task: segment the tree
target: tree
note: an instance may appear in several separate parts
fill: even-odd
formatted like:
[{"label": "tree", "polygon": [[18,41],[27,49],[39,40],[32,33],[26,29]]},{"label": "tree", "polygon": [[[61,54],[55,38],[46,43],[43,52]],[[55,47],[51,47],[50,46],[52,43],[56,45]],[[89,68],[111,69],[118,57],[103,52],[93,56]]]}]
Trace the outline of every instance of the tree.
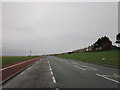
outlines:
[{"label": "tree", "polygon": [[109,38],[105,36],[105,38],[104,36],[102,42],[103,40],[103,45],[102,43],[103,50],[106,50],[111,49],[112,45],[112,43]]},{"label": "tree", "polygon": [[118,35],[117,33],[116,40],[118,40],[114,43],[120,43],[120,32]]},{"label": "tree", "polygon": [[102,46],[102,40],[100,38],[95,42],[94,47],[97,48]]},{"label": "tree", "polygon": [[105,36],[100,38],[94,43],[94,48],[97,48],[102,47],[102,50],[106,50],[111,49],[112,45],[112,43],[108,37]]},{"label": "tree", "polygon": [[117,40],[120,40],[120,32],[116,37]]}]

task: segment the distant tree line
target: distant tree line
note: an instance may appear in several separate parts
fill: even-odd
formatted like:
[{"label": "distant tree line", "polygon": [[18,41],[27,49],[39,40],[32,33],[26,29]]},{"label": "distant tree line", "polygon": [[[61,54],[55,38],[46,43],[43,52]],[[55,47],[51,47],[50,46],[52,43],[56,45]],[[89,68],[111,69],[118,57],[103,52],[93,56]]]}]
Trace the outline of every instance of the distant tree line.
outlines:
[{"label": "distant tree line", "polygon": [[[88,52],[101,51],[114,49],[118,48],[119,50],[120,47],[118,47],[114,45],[112,45],[112,41],[108,38],[110,37],[104,36],[100,38],[96,41],[96,42],[91,45],[87,47],[75,50],[70,52],[60,53],[61,54],[69,54],[83,52]],[[116,40],[118,40],[114,43],[120,43],[120,32],[116,37]],[[57,55],[59,54],[55,54],[53,55]]]},{"label": "distant tree line", "polygon": [[112,49],[117,48],[116,46],[112,45],[112,41],[106,36],[102,36],[104,37],[99,38],[95,43],[87,47],[80,49],[75,50],[71,52],[68,52],[68,54],[82,52],[88,52],[99,51],[108,50]]}]

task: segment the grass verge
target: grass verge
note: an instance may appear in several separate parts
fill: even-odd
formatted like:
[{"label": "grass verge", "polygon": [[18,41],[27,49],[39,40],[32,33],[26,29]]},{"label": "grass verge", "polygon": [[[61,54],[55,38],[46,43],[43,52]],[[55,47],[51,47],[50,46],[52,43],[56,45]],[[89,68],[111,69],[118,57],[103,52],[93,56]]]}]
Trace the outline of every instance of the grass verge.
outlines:
[{"label": "grass verge", "polygon": [[4,65],[13,63],[27,60],[38,57],[40,56],[33,56],[27,57],[29,56],[2,56],[2,65]]},{"label": "grass verge", "polygon": [[72,59],[84,61],[96,63],[101,64],[107,65],[120,67],[119,61],[118,60],[120,59],[120,55],[118,55],[120,52],[120,50],[116,49],[114,50],[103,51],[95,52],[87,52],[75,53],[69,54],[59,55],[56,56],[69,59]]}]

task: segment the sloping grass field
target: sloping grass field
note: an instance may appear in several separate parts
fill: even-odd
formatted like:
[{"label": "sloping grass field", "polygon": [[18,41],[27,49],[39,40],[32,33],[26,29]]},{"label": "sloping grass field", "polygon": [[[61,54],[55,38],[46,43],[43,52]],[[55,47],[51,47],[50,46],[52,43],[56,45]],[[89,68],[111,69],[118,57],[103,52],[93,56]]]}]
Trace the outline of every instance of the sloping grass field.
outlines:
[{"label": "sloping grass field", "polygon": [[2,65],[4,65],[13,63],[27,60],[38,57],[40,56],[33,56],[27,57],[29,56],[2,56]]},{"label": "sloping grass field", "polygon": [[116,49],[113,50],[104,51],[92,52],[87,52],[75,53],[69,54],[59,55],[56,56],[69,59],[72,59],[84,61],[96,63],[101,64],[107,65],[120,67],[120,62],[119,64],[120,56],[120,55],[117,54],[120,54],[120,50]]}]

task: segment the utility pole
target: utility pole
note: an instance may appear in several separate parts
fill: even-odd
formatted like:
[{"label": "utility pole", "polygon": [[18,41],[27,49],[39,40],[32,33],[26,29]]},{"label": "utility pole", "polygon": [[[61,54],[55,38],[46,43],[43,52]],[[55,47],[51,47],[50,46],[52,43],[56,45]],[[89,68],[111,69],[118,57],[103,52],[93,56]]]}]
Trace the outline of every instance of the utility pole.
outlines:
[{"label": "utility pole", "polygon": [[30,55],[31,57],[31,52],[32,52],[30,49]]}]

